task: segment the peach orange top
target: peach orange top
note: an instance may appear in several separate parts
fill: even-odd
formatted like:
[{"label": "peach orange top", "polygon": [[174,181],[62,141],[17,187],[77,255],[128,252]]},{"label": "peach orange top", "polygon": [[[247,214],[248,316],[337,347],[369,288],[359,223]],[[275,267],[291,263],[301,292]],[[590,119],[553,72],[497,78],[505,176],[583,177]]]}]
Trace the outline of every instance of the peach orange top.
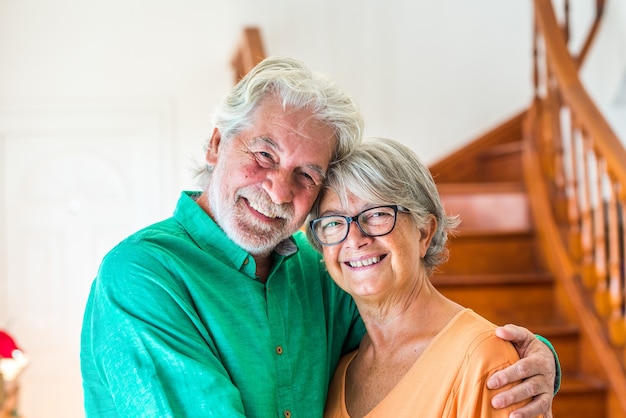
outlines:
[{"label": "peach orange top", "polygon": [[[366,415],[367,418],[391,417],[398,418],[416,417],[425,418],[449,418],[508,417],[509,413],[524,404],[518,404],[505,409],[497,410],[490,406],[490,401],[496,393],[508,389],[490,390],[486,388],[486,381],[493,373],[510,365],[520,358],[511,344],[495,336],[495,326],[468,308],[457,314],[431,342],[424,352],[395,387],[377,406]],[[359,351],[353,351],[342,358],[330,386],[325,413],[325,418],[349,418],[346,408],[345,397],[345,379],[347,367]]]}]

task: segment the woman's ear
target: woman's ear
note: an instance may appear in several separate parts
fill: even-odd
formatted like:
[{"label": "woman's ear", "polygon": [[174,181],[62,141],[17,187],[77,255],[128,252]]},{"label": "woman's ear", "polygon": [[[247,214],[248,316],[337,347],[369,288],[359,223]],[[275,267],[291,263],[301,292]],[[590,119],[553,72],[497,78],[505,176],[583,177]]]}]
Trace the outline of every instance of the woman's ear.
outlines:
[{"label": "woman's ear", "polygon": [[437,229],[437,221],[434,215],[431,214],[425,223],[419,228],[420,236],[419,240],[420,252],[420,257],[423,258],[426,254],[432,240]]},{"label": "woman's ear", "polygon": [[207,149],[205,158],[208,165],[213,166],[217,165],[219,147],[221,142],[221,134],[218,128],[214,128],[212,135],[209,141]]}]

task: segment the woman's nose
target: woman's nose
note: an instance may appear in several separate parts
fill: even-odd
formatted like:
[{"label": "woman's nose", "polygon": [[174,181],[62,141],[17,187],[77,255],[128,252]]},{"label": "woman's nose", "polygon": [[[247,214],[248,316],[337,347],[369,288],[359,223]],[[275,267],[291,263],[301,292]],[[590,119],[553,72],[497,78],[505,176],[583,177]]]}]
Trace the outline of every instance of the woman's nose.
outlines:
[{"label": "woman's nose", "polygon": [[357,222],[353,220],[348,226],[348,231],[347,236],[344,242],[348,244],[353,246],[358,247],[368,242],[371,242],[372,237],[369,236],[363,233]]}]

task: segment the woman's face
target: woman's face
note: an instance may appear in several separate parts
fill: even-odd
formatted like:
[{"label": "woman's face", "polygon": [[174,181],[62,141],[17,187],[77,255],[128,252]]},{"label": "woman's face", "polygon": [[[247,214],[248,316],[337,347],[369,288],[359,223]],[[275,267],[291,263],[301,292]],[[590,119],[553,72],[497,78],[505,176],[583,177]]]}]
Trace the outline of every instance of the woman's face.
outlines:
[{"label": "woman's face", "polygon": [[[415,223],[411,214],[398,211],[395,228],[389,234],[378,237],[369,237],[363,234],[355,224],[351,222],[347,238],[337,245],[323,246],[323,255],[328,271],[337,284],[356,299],[364,298],[385,303],[410,294],[427,277],[421,261],[425,254],[431,239],[434,226],[430,225],[419,228]],[[379,205],[364,201],[349,193],[347,207],[342,206],[335,191],[327,190],[322,198],[320,208],[320,216],[335,214],[335,215],[354,216],[365,210]]]}]

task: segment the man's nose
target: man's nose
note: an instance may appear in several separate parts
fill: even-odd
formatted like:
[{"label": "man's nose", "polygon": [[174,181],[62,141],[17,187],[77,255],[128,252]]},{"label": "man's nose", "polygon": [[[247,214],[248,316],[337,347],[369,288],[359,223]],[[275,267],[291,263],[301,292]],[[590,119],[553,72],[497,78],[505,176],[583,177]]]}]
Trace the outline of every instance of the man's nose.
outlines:
[{"label": "man's nose", "polygon": [[263,185],[264,190],[266,191],[274,203],[279,204],[288,203],[292,201],[294,197],[294,183],[293,178],[289,173],[278,170],[274,170],[267,175]]}]

